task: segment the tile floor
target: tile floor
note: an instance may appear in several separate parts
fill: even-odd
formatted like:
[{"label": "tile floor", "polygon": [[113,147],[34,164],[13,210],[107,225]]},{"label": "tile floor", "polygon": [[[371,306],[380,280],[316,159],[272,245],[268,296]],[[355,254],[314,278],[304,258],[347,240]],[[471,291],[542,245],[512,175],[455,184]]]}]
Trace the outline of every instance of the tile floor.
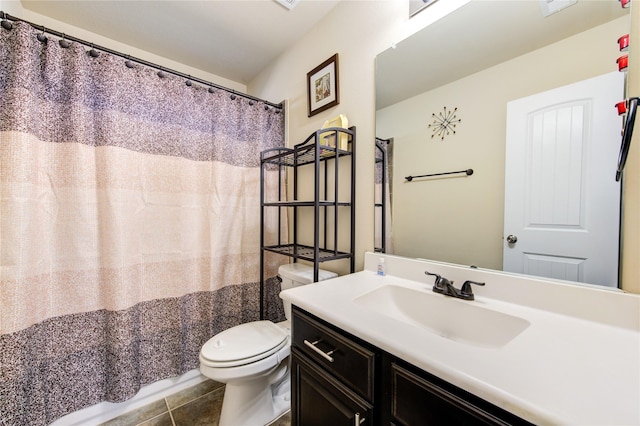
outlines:
[{"label": "tile floor", "polygon": [[[199,384],[130,412],[102,424],[101,426],[217,426],[220,414],[224,391],[224,384],[208,380]],[[268,426],[290,426],[290,414],[287,413]]]}]

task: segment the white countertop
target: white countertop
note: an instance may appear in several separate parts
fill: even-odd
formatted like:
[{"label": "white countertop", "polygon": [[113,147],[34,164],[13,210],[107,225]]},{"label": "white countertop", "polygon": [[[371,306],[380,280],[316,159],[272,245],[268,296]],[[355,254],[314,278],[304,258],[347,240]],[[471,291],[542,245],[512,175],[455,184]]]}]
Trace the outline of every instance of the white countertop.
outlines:
[{"label": "white countertop", "polygon": [[[283,299],[392,354],[535,424],[614,425],[640,425],[640,297],[636,295],[477,270],[385,255],[387,275],[383,277],[374,274],[375,264],[380,255],[367,252],[364,271],[288,290],[281,293]],[[484,287],[473,287],[476,301],[464,301],[525,319],[531,324],[519,335],[502,347],[482,347],[445,338],[418,326],[410,325],[354,303],[354,299],[379,287],[390,285],[404,286],[420,291],[431,292],[433,278],[424,276],[425,269],[455,280],[457,288],[466,279],[487,282]]]}]

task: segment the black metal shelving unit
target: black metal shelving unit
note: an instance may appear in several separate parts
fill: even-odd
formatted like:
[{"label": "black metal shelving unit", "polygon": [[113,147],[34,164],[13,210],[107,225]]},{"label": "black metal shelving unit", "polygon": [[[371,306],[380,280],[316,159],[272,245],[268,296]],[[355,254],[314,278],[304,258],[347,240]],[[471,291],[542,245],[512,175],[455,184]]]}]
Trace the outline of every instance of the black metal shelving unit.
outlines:
[{"label": "black metal shelving unit", "polygon": [[[318,130],[311,134],[306,140],[292,148],[273,148],[261,152],[261,213],[260,294],[260,306],[261,318],[264,319],[265,252],[271,252],[294,258],[294,262],[301,260],[313,263],[314,281],[318,281],[319,263],[347,258],[350,263],[350,272],[355,272],[355,166],[356,128],[352,126],[348,129],[332,127]],[[282,218],[284,208],[292,210],[293,230],[291,237],[285,241],[279,233],[276,244],[266,244],[264,222],[266,209],[277,209],[278,218]],[[277,170],[278,182],[278,196],[276,200],[265,200],[265,178],[267,170]],[[299,229],[302,214],[312,214],[313,237],[304,244],[300,242]],[[291,200],[284,199],[283,177],[288,174],[292,179],[293,190]],[[313,176],[312,182],[300,182],[299,175],[302,168],[309,168]],[[345,220],[349,221],[348,243],[344,243],[345,236],[339,233],[338,226]],[[302,185],[313,192],[311,199],[299,199]],[[280,222],[277,229],[281,229]]]}]

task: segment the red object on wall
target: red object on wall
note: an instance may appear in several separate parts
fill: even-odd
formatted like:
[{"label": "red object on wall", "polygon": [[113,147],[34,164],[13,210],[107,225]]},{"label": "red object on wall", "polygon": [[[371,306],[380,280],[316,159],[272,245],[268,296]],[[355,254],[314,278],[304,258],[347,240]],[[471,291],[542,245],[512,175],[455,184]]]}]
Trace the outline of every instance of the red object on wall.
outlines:
[{"label": "red object on wall", "polygon": [[620,57],[615,61],[617,62],[619,71],[624,71],[627,69],[628,65],[628,55],[624,55]]},{"label": "red object on wall", "polygon": [[629,46],[629,34],[625,34],[618,39],[619,48],[621,52],[626,51],[628,50]]},{"label": "red object on wall", "polygon": [[627,110],[627,101],[625,100],[620,102],[615,105],[616,109],[617,109],[618,115],[623,115]]},{"label": "red object on wall", "polygon": [[622,7],[625,8],[629,7],[631,3],[631,0],[619,0],[621,4]]}]

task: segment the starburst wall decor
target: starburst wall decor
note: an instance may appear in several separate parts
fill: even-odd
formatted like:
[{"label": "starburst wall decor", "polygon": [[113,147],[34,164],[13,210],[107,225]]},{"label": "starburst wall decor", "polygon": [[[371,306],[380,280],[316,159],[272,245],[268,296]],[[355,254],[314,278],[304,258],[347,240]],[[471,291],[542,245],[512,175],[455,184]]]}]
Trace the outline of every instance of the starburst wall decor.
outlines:
[{"label": "starburst wall decor", "polygon": [[457,118],[457,107],[452,110],[447,110],[446,105],[442,112],[438,112],[438,114],[432,113],[433,122],[427,126],[432,129],[432,133],[431,138],[438,137],[442,140],[448,135],[456,133],[455,128],[461,121],[461,119]]}]

